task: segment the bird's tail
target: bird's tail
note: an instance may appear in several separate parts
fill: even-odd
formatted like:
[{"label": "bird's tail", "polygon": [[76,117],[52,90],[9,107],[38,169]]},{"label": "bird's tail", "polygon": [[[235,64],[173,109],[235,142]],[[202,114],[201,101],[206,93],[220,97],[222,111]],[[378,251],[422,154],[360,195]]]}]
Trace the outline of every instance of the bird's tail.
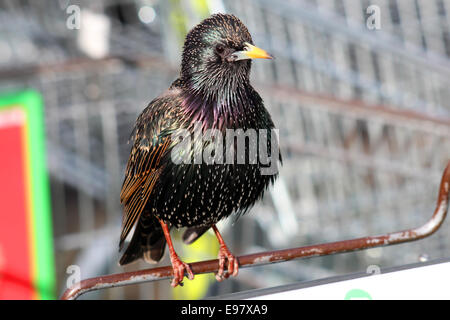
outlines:
[{"label": "bird's tail", "polygon": [[182,237],[184,243],[187,244],[191,244],[203,235],[210,227],[211,226],[203,226],[199,227],[193,227],[187,228]]},{"label": "bird's tail", "polygon": [[128,264],[142,257],[146,262],[154,264],[160,261],[164,253],[166,242],[163,231],[159,222],[155,217],[144,211],[139,220],[132,238],[126,250],[122,256],[119,262],[120,265]]}]

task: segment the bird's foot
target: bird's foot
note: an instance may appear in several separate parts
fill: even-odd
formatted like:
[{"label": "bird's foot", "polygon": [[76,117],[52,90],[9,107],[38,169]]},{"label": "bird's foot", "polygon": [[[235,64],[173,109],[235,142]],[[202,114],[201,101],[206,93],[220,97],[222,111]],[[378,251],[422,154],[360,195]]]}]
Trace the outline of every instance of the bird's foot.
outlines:
[{"label": "bird's foot", "polygon": [[171,286],[174,287],[179,286],[177,285],[183,286],[183,282],[182,281],[186,272],[189,280],[193,280],[194,278],[194,274],[188,264],[183,262],[177,255],[173,255],[172,257],[171,255],[171,262],[173,270],[173,277],[174,277],[171,283]]},{"label": "bird's foot", "polygon": [[[218,257],[219,259],[219,269],[217,273],[216,274],[216,280],[220,282],[221,281],[228,278],[230,275],[237,276],[239,267],[237,258],[233,255],[225,245],[221,245],[220,248]],[[228,269],[226,274],[225,272],[225,261],[228,260]]]}]

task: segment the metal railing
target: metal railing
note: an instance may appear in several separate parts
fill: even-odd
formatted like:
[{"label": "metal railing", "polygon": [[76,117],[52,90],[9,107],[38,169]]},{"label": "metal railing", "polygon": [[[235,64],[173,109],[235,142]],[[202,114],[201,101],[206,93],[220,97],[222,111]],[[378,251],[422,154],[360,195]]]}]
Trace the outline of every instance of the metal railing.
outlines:
[{"label": "metal railing", "polygon": [[[241,268],[246,267],[263,265],[289,261],[294,259],[328,255],[377,247],[398,244],[422,239],[432,234],[437,231],[445,219],[448,209],[450,181],[450,162],[449,162],[442,176],[436,208],[431,218],[424,224],[416,228],[375,236],[371,236],[355,239],[288,249],[252,254],[238,257],[239,264]],[[108,288],[161,280],[169,278],[174,274],[171,266],[157,268],[111,275],[103,276],[87,279],[75,284],[70,288],[65,291],[61,298],[65,300],[72,300],[87,292]],[[219,260],[211,260],[189,264],[194,274],[217,272],[219,267]]]}]

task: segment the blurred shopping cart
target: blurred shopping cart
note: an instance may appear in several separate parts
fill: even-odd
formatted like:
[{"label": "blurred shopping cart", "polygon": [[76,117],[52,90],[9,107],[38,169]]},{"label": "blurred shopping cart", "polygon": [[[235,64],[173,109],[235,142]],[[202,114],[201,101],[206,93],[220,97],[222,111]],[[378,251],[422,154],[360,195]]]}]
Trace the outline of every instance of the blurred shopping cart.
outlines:
[{"label": "blurred shopping cart", "polygon": [[[222,225],[236,254],[364,236],[417,226],[427,219],[434,208],[437,188],[442,171],[450,156],[450,41],[449,36],[450,4],[448,0],[389,1],[315,0],[273,2],[264,0],[232,1],[205,1],[212,8],[219,8],[239,16],[250,29],[255,43],[277,56],[272,63],[254,64],[252,71],[253,83],[261,93],[279,129],[284,159],[280,180],[260,204],[230,228],[231,221]],[[32,87],[42,92],[46,107],[47,157],[51,181],[55,250],[59,293],[66,289],[67,265],[80,265],[83,278],[119,271],[117,247],[121,216],[118,194],[129,149],[127,142],[135,118],[151,99],[163,91],[178,74],[180,23],[185,29],[203,17],[191,1],[105,1],[81,1],[1,2],[0,10],[0,91]],[[245,275],[209,288],[208,296],[364,270],[370,265],[393,266],[430,258],[448,257],[450,253],[449,227],[445,223],[440,232],[420,242],[336,256],[325,257],[241,270]],[[80,34],[87,31],[67,29],[67,5],[74,5],[94,15],[93,24],[106,24],[104,55],[93,59],[85,45],[80,45]],[[171,298],[171,291],[165,282],[110,290],[85,296],[108,298]],[[369,4],[380,7],[380,30],[369,30],[366,24]],[[145,24],[139,14],[142,6],[152,7],[157,18]],[[172,16],[185,8],[189,18],[181,21]]]}]

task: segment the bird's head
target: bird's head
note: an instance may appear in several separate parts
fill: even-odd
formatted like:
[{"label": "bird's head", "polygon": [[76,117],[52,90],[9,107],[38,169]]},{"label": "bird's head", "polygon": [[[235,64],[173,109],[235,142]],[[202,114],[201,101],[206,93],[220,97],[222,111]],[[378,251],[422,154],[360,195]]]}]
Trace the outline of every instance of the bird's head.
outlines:
[{"label": "bird's head", "polygon": [[212,92],[219,90],[232,90],[242,82],[248,82],[251,64],[251,59],[261,58],[270,59],[273,57],[265,51],[253,45],[253,41],[249,32],[245,25],[234,15],[224,14],[216,14],[204,20],[196,26],[187,34],[183,50],[181,72],[182,78],[188,82],[196,90],[205,90]]}]

